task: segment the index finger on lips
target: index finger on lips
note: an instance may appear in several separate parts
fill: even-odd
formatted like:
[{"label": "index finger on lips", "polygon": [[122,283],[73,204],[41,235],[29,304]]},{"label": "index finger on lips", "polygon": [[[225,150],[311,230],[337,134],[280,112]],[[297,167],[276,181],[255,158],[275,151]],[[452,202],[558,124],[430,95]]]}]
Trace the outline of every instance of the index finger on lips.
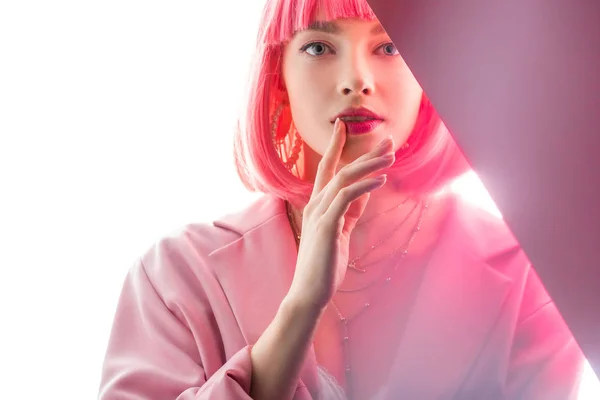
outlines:
[{"label": "index finger on lips", "polygon": [[312,195],[316,195],[322,191],[322,190],[335,175],[336,168],[342,153],[346,138],[346,128],[344,122],[337,118],[334,125],[334,132],[329,145],[319,164],[316,175]]}]

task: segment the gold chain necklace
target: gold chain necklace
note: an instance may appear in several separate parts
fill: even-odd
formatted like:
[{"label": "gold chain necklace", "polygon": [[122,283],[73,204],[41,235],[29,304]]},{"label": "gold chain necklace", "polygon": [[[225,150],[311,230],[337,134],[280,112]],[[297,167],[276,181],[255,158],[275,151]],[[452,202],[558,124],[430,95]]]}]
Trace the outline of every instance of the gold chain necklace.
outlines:
[{"label": "gold chain necklace", "polygon": [[402,202],[381,212],[370,218],[366,220],[362,220],[358,222],[357,222],[356,226],[360,226],[377,218],[392,211],[405,205],[411,198],[410,196],[407,196]]},{"label": "gold chain necklace", "polygon": [[388,240],[402,227],[403,227],[407,220],[412,216],[418,205],[417,202],[411,210],[395,228],[384,238],[374,245],[371,246],[366,252],[359,256],[353,259],[349,262],[348,267],[359,272],[363,273],[367,272],[366,267],[380,262],[399,251],[399,248],[394,249],[390,254],[388,254],[377,260],[367,264],[363,264],[360,269],[355,263],[370,253],[376,248]]},{"label": "gold chain necklace", "polygon": [[[364,267],[379,263],[388,257],[397,253],[400,249],[395,249],[390,253],[375,261],[368,264],[362,265],[363,269],[356,265],[357,261],[361,259],[370,253],[376,248],[391,238],[405,223],[412,215],[418,206],[417,202],[414,207],[394,229],[384,238],[374,245],[371,246],[366,252],[355,258],[349,261],[347,267],[353,270],[363,273],[368,272]],[[301,239],[301,234],[300,230],[296,224],[288,201],[286,203],[286,208],[288,216],[292,225],[292,229],[298,246]],[[402,207],[411,199],[408,197],[401,202],[401,203],[381,212],[365,221],[361,221],[361,223],[356,225],[361,225],[389,212]],[[300,215],[301,219],[303,215],[301,211]]]},{"label": "gold chain necklace", "polygon": [[[378,278],[374,283],[358,289],[350,290],[338,290],[341,292],[354,292],[383,283],[386,288],[392,280],[393,274],[397,271],[408,254],[410,248],[422,226],[425,214],[428,209],[428,202],[420,201],[421,206],[418,219],[408,239],[401,248],[402,253],[392,269],[389,273],[383,273],[382,276],[387,275],[382,283]],[[365,302],[364,307],[350,319],[347,318],[343,315],[333,299],[331,299],[331,303],[335,310],[340,322],[342,329],[342,344],[344,356],[344,367],[347,386],[351,383],[352,371],[349,355],[350,337],[348,327],[349,322],[353,320],[365,310],[371,307],[370,301]],[[289,218],[292,224],[292,228],[299,246],[300,236],[294,222],[289,208],[287,208]],[[380,291],[379,296],[384,292]]]},{"label": "gold chain necklace", "polygon": [[[365,302],[364,307],[350,319],[346,318],[341,312],[339,308],[332,298],[331,302],[338,316],[342,329],[342,344],[344,356],[344,366],[347,388],[351,383],[352,371],[349,354],[350,340],[348,325],[351,320],[353,320],[365,310],[369,308],[371,305],[370,301]],[[424,217],[425,212],[428,208],[428,203],[423,203],[420,212],[419,218],[412,231],[410,238],[406,243],[401,255],[395,264],[393,270],[388,273],[383,282],[386,287],[388,286],[392,279],[393,274],[397,271],[406,257],[409,249],[421,227]],[[379,291],[379,296],[381,296],[383,291]]]}]

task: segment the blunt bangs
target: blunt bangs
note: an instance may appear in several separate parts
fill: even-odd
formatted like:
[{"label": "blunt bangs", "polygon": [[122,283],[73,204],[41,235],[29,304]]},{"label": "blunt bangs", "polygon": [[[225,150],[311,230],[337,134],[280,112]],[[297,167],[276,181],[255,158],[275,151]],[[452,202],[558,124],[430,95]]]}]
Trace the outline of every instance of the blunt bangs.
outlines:
[{"label": "blunt bangs", "polygon": [[319,21],[330,21],[338,19],[358,19],[370,21],[377,19],[366,0],[304,0],[272,1],[268,0],[265,10],[265,23],[261,26],[267,29],[260,30],[259,37],[260,42],[272,47],[287,42],[299,31],[307,29],[316,19],[319,14],[325,17]]}]

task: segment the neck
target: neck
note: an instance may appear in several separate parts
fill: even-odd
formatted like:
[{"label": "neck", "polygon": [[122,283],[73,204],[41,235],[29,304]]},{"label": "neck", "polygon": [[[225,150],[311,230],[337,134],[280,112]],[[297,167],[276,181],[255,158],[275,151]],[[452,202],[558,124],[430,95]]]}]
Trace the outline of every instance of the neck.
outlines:
[{"label": "neck", "polygon": [[[367,252],[374,245],[379,245],[373,251],[373,255],[389,253],[408,239],[419,219],[421,205],[419,197],[407,192],[401,191],[394,187],[392,183],[388,182],[382,187],[372,192],[366,207],[351,235],[350,248],[350,257],[357,257]],[[302,219],[300,211],[292,209],[292,214],[296,228],[302,231]]]},{"label": "neck", "polygon": [[[372,192],[368,203],[361,218],[358,222],[359,226],[365,221],[371,221],[375,222],[374,218],[380,213],[400,203],[410,196],[415,197],[414,194],[404,191],[396,187],[393,182],[389,180],[384,186]],[[314,183],[319,163],[322,157],[304,143],[302,151],[305,157],[301,157],[297,165],[300,171],[301,179]],[[399,218],[403,217],[393,210],[390,214],[398,215]],[[338,170],[344,166],[339,164]],[[370,225],[368,223],[363,225]]]},{"label": "neck", "polygon": [[[352,233],[350,243],[350,257],[356,257],[366,253],[373,246],[384,240],[369,256],[384,255],[403,243],[409,238],[419,219],[421,196],[401,190],[396,186],[391,179],[384,186],[371,192],[369,200],[365,209]],[[313,182],[320,157],[305,145],[305,155],[299,164],[301,179]],[[423,223],[434,230],[438,224],[434,220],[441,221],[446,212],[439,212],[440,206],[440,198],[429,196],[427,200],[429,207]],[[302,232],[302,222],[301,211],[292,209],[292,216],[298,229]],[[429,229],[421,229],[415,241],[423,242],[424,237],[428,236]],[[406,203],[397,208],[393,208],[408,199]],[[435,239],[432,235],[431,241],[426,238],[425,242],[431,242]],[[410,247],[420,247],[417,242]],[[445,208],[442,204],[441,209]]]},{"label": "neck", "polygon": [[365,209],[352,233],[351,240],[351,256],[359,256],[369,250],[371,246],[378,245],[378,249],[373,251],[374,254],[381,254],[390,252],[408,239],[418,221],[420,212],[419,198],[410,193],[401,191],[393,187],[392,183],[388,181],[383,187],[371,192],[369,200]]},{"label": "neck", "polygon": [[[390,220],[401,220],[409,213],[415,203],[419,201],[419,195],[402,190],[395,187],[392,182],[388,180],[384,186],[371,192],[369,200],[363,213],[357,224],[357,228],[375,223],[382,219],[388,219],[387,223],[394,222]],[[393,207],[400,206],[397,208]]]}]

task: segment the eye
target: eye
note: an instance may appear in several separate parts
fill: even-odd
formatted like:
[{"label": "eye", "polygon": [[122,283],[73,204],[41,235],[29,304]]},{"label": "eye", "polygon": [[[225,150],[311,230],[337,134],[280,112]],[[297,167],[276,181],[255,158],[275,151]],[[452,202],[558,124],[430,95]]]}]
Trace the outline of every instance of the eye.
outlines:
[{"label": "eye", "polygon": [[303,52],[305,52],[312,56],[320,56],[324,55],[327,50],[327,49],[331,49],[329,46],[321,42],[314,42],[304,45],[300,50]]},{"label": "eye", "polygon": [[384,55],[391,56],[395,56],[400,54],[394,44],[390,42],[391,43],[386,43],[379,47],[378,50],[382,49],[384,54]]}]

